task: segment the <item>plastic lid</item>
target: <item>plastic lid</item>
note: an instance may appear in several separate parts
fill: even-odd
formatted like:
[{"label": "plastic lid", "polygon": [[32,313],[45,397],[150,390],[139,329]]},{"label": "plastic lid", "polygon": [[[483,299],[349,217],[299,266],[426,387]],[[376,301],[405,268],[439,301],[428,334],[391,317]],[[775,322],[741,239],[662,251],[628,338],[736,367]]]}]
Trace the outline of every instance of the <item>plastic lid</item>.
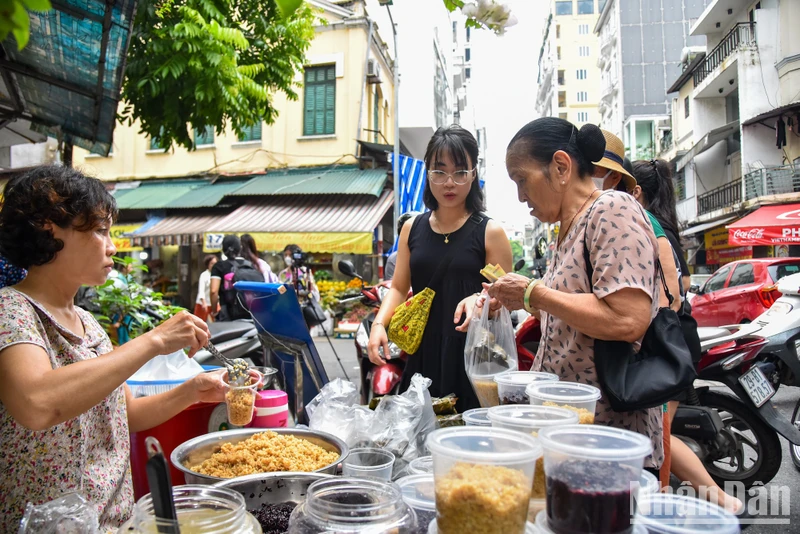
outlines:
[{"label": "plastic lid", "polygon": [[481,426],[488,427],[492,425],[488,418],[488,412],[489,408],[477,408],[465,411],[462,415],[462,419],[468,426]]},{"label": "plastic lid", "polygon": [[408,469],[409,473],[413,475],[422,474],[428,474],[433,473],[433,463],[432,456],[424,456],[418,458],[414,460],[409,464]]},{"label": "plastic lid", "polygon": [[521,386],[536,382],[541,382],[545,381],[550,382],[559,380],[558,376],[554,374],[542,372],[524,371],[511,371],[497,375],[494,379],[496,383],[509,386]]},{"label": "plastic lid", "polygon": [[513,430],[497,428],[477,427],[453,427],[436,430],[430,433],[426,440],[427,447],[432,453],[483,464],[493,464],[497,465],[514,464],[525,462],[532,462],[542,456],[542,448],[536,439],[529,435]]},{"label": "plastic lid", "polygon": [[572,382],[558,382],[554,383],[548,382],[535,382],[526,386],[526,392],[530,397],[534,396],[538,399],[563,404],[597,401],[602,395],[600,389],[589,385]]},{"label": "plastic lid", "polygon": [[498,423],[531,430],[535,430],[549,426],[578,424],[579,416],[577,412],[568,409],[548,406],[516,405],[506,405],[489,408],[488,418],[493,424]]},{"label": "plastic lid", "polygon": [[699,533],[732,534],[740,532],[740,526],[737,517],[715,504],[692,497],[669,494],[657,493],[640,500],[638,506],[637,524],[646,527],[648,532],[662,534],[680,534]]},{"label": "plastic lid", "polygon": [[[527,521],[525,530],[525,534],[539,534],[540,532],[535,524]],[[427,533],[430,534],[438,534],[438,526],[437,521],[438,520],[434,519],[429,523]]]},{"label": "plastic lid", "polygon": [[434,478],[432,474],[420,474],[403,477],[395,481],[401,490],[404,501],[412,508],[429,511],[436,511],[435,501]]},{"label": "plastic lid", "polygon": [[639,481],[640,488],[639,491],[639,497],[642,498],[646,495],[651,495],[659,492],[661,486],[658,478],[648,471],[643,469]]},{"label": "plastic lid", "polygon": [[568,425],[566,426],[554,426],[542,429],[538,434],[539,440],[545,449],[574,456],[592,459],[618,461],[625,461],[641,459],[652,453],[653,448],[650,438],[634,432],[615,428],[597,425]]},{"label": "plastic lid", "polygon": [[288,404],[288,396],[286,392],[278,390],[263,390],[257,392],[257,395],[255,405],[259,407],[280,407]]},{"label": "plastic lid", "polygon": [[[535,526],[538,530],[538,534],[556,534],[554,530],[550,526],[547,517],[546,510],[541,510],[537,515],[535,521]],[[631,534],[648,534],[647,529],[640,525],[634,525],[634,527]]]}]

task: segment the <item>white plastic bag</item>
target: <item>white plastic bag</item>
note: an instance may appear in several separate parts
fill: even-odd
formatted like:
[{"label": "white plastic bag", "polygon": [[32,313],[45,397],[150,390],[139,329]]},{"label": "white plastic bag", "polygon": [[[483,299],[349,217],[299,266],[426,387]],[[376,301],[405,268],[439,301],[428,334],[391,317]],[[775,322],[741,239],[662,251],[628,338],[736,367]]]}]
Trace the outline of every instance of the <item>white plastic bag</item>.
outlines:
[{"label": "white plastic bag", "polygon": [[170,354],[156,356],[142,366],[129,380],[136,381],[187,380],[204,371],[201,365],[193,359],[188,357],[182,349]]},{"label": "white plastic bag", "polygon": [[78,493],[70,493],[52,501],[36,506],[28,503],[23,517],[20,524],[19,534],[97,534],[99,530],[99,523],[97,509]]},{"label": "white plastic bag", "polygon": [[356,417],[355,410],[359,397],[356,385],[341,378],[337,378],[325,385],[317,396],[305,407],[309,418],[309,428],[335,435],[344,441],[350,446],[353,442],[356,430]]},{"label": "white plastic bag", "polygon": [[482,407],[491,407],[499,404],[499,396],[494,377],[501,373],[517,369],[518,363],[515,335],[509,311],[503,306],[492,318],[488,307],[488,303],[483,296],[484,302],[482,308],[476,305],[468,331],[465,349],[465,368]]}]

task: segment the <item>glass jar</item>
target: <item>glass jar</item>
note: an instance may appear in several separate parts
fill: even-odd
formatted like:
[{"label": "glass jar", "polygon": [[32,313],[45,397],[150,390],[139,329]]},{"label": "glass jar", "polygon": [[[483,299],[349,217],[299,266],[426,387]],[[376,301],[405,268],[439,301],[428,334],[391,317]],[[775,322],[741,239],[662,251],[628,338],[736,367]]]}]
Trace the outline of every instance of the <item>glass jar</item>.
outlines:
[{"label": "glass jar", "polygon": [[[229,489],[198,485],[174,486],[173,492],[179,527],[182,534],[262,534],[262,530],[257,520],[245,509],[245,501],[241,494]],[[174,526],[173,522],[156,518],[151,495],[149,494],[140,499],[135,505],[132,519],[120,528],[119,533],[159,534],[165,527]]]},{"label": "glass jar", "polygon": [[339,478],[318,480],[308,488],[306,501],[294,510],[289,523],[289,534],[352,534],[393,532],[399,534],[412,534],[417,528],[417,519],[415,513],[404,501],[399,487],[396,484],[375,479]]}]

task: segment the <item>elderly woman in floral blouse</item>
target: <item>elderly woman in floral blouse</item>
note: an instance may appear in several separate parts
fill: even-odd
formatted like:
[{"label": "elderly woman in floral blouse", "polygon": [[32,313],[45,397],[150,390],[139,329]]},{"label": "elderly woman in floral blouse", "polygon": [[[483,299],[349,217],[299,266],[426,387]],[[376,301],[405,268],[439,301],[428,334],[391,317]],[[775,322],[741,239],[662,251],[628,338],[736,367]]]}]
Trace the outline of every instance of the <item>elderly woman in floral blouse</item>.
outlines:
[{"label": "elderly woman in floral blouse", "polygon": [[[517,186],[520,202],[527,202],[533,216],[546,223],[560,222],[557,246],[551,265],[542,280],[532,280],[510,273],[487,288],[489,294],[510,309],[522,309],[541,314],[542,337],[533,368],[557,374],[563,380],[599,386],[594,364],[594,339],[640,342],[657,311],[659,291],[655,268],[658,249],[652,227],[644,211],[630,195],[614,191],[604,192],[598,190],[592,180],[593,162],[602,159],[605,149],[605,140],[599,128],[588,123],[579,130],[569,122],[556,118],[542,118],[529,123],[518,132],[509,145],[506,157],[507,172]],[[656,473],[664,458],[661,408],[626,412],[616,412],[603,397],[597,404],[594,422],[642,433],[653,442],[653,454],[645,460],[645,467]],[[593,276],[589,280],[583,249],[588,250]]]},{"label": "elderly woman in floral blouse", "polygon": [[[204,321],[184,311],[154,330],[114,350],[105,332],[91,314],[73,305],[73,299],[81,285],[102,285],[113,266],[112,257],[116,252],[108,231],[116,214],[116,204],[102,183],[66,167],[40,167],[12,180],[6,185],[0,217],[0,251],[6,263],[27,270],[27,276],[15,285],[0,289],[0,484],[0,532],[16,532],[27,501],[37,505],[76,491],[95,505],[103,530],[114,530],[130,516],[134,502],[130,466],[129,434],[159,425],[197,401],[222,401],[225,387],[219,374],[202,374],[165,394],[135,399],[124,382],[152,357],[189,347],[191,355],[207,343],[209,335]],[[0,280],[13,283],[19,279],[0,276]]]}]

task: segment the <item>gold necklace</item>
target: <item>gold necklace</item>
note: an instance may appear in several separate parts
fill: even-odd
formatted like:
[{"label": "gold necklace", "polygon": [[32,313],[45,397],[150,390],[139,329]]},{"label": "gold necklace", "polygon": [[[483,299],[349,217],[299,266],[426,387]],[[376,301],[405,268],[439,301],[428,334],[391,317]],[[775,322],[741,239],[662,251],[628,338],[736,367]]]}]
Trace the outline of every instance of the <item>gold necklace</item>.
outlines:
[{"label": "gold necklace", "polygon": [[578,214],[582,212],[586,205],[594,194],[595,190],[588,196],[579,209],[571,218],[568,225],[563,233],[559,230],[558,246],[562,243],[570,229],[575,218]]},{"label": "gold necklace", "polygon": [[[467,216],[459,219],[458,223],[458,227],[457,229],[445,234],[441,229],[437,221],[436,225],[438,228],[438,232],[440,235],[444,235],[444,243],[449,245],[449,236],[455,231],[461,228],[461,222],[465,220],[471,215],[467,214]],[[433,215],[430,220],[433,224]]]}]

